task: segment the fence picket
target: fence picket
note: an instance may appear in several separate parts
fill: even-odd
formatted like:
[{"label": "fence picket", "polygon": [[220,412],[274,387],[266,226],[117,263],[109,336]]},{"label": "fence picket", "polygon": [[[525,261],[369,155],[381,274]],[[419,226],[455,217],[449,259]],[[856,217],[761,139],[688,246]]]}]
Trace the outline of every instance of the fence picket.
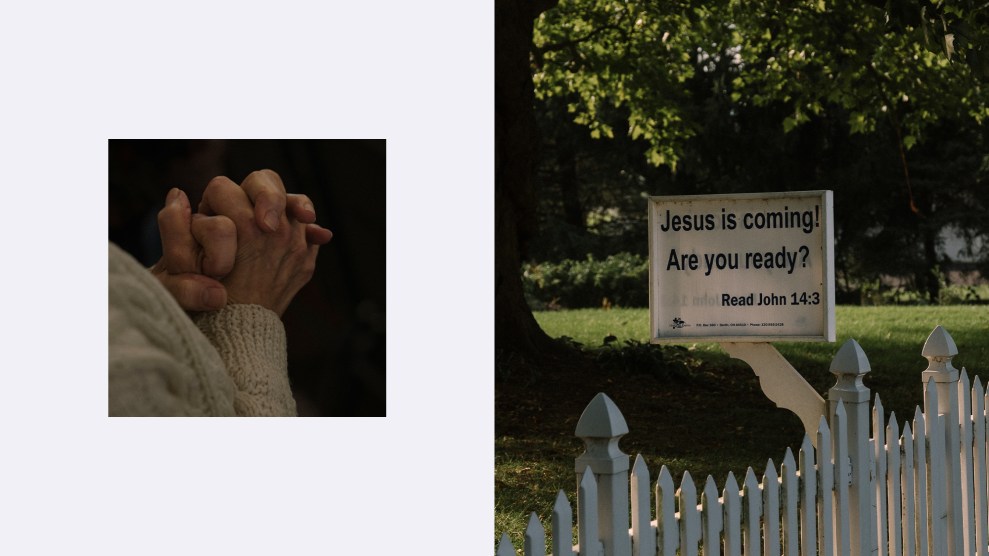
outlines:
[{"label": "fence picket", "polygon": [[819,553],[823,556],[834,556],[836,532],[834,517],[834,483],[835,475],[832,454],[832,438],[826,419],[822,415],[817,434],[818,501],[818,519]]},{"label": "fence picket", "polygon": [[987,556],[989,541],[987,537],[987,527],[989,527],[989,504],[987,500],[986,435],[985,410],[985,394],[980,378],[976,376],[971,394],[973,422],[973,460],[975,531],[976,556]]},{"label": "fence picket", "polygon": [[840,555],[846,555],[851,554],[850,517],[850,499],[849,486],[851,478],[850,460],[847,435],[848,428],[847,417],[843,402],[839,402],[834,415],[834,438],[835,484],[834,489],[836,494],[835,498],[836,528],[837,533],[836,546]]},{"label": "fence picket", "polygon": [[927,467],[929,444],[926,433],[926,422],[925,417],[920,408],[916,406],[914,417],[914,446],[916,510],[917,514],[917,542],[916,547],[918,556],[929,556],[931,545],[929,510],[930,506],[930,490]]},{"label": "fence picket", "polygon": [[963,527],[963,535],[964,551],[966,555],[974,554],[975,540],[975,530],[973,521],[975,513],[974,502],[973,451],[973,436],[971,390],[970,381],[966,370],[964,366],[960,372],[957,392],[959,411],[961,452],[960,456],[962,509],[961,523]]},{"label": "fence picket", "polygon": [[679,543],[679,529],[675,512],[675,486],[671,475],[667,467],[663,464],[656,485],[656,510],[658,530],[657,539],[662,556],[675,556]]},{"label": "fence picket", "polygon": [[762,485],[763,495],[763,556],[780,556],[780,486],[779,477],[772,459],[769,459],[763,477]]},{"label": "fence picket", "polygon": [[656,531],[651,524],[650,513],[650,475],[644,459],[641,455],[637,455],[631,471],[630,487],[631,493],[631,520],[632,552],[633,556],[656,556]]},{"label": "fence picket", "polygon": [[573,519],[572,509],[563,490],[559,490],[552,513],[551,528],[552,539],[551,544],[553,556],[571,556],[573,553],[572,537]]},{"label": "fence picket", "polygon": [[810,437],[805,434],[804,439],[798,454],[800,487],[799,497],[800,535],[800,556],[817,556],[817,529],[816,525],[817,483],[816,470],[814,464],[814,449]]},{"label": "fence picket", "polygon": [[702,494],[701,505],[702,511],[701,518],[703,529],[703,538],[704,556],[721,556],[721,534],[723,526],[723,518],[724,512],[717,488],[713,477],[709,475]]},{"label": "fence picket", "polygon": [[597,486],[594,475],[589,466],[584,469],[578,488],[578,539],[580,556],[603,556],[603,544],[600,540],[599,531],[598,500]]},{"label": "fence picket", "polygon": [[887,466],[886,475],[888,483],[887,496],[888,502],[886,508],[888,519],[888,540],[889,554],[897,556],[902,555],[901,501],[900,466],[900,434],[895,412],[892,412],[886,430],[887,445],[886,450],[886,462]]},{"label": "fence picket", "polygon": [[797,555],[799,548],[799,520],[798,516],[799,486],[796,464],[792,451],[787,447],[781,469],[781,524],[783,532],[783,553],[789,555]]},{"label": "fence picket", "polygon": [[743,514],[742,530],[744,551],[747,556],[755,556],[761,554],[761,538],[760,523],[762,515],[762,498],[760,488],[754,472],[749,466],[744,480],[742,492]]},{"label": "fence picket", "polygon": [[545,532],[535,512],[531,512],[530,516],[524,536],[524,552],[525,556],[534,556],[538,555],[542,556],[545,552]]},{"label": "fence picket", "polygon": [[887,439],[884,421],[884,411],[879,394],[874,397],[873,418],[873,452],[876,470],[876,496],[875,501],[877,516],[878,556],[887,556],[888,552],[889,533],[887,518],[888,514],[887,483]]},{"label": "fence picket", "polygon": [[516,556],[515,549],[507,533],[503,533],[499,541],[498,546],[496,550],[496,556]]},{"label": "fence picket", "polygon": [[916,530],[915,525],[916,513],[915,476],[914,465],[913,434],[909,422],[905,422],[901,440],[902,453],[901,464],[901,474],[902,496],[901,511],[903,526],[902,535],[903,556],[914,556],[916,552]]},{"label": "fence picket", "polygon": [[700,515],[698,508],[696,488],[689,473],[685,472],[681,482],[681,486],[677,494],[678,504],[680,517],[681,555],[686,556],[698,556],[698,548],[701,538]]},{"label": "fence picket", "polygon": [[926,421],[929,445],[927,456],[928,472],[928,482],[930,505],[929,513],[931,530],[930,538],[932,555],[948,554],[947,505],[946,495],[947,481],[944,457],[944,438],[945,418],[938,413],[938,399],[935,382],[933,378],[929,380],[925,392],[925,415],[930,418]]},{"label": "fence picket", "polygon": [[724,517],[724,547],[726,556],[741,556],[742,546],[742,510],[739,485],[732,472],[729,472],[723,493]]}]

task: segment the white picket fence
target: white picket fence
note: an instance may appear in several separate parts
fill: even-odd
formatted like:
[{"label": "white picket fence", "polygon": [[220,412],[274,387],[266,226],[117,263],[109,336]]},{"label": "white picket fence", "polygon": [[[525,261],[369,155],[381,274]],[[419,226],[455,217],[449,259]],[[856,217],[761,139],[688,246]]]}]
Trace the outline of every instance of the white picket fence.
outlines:
[{"label": "white picket fence", "polygon": [[[721,490],[710,475],[699,490],[690,474],[685,472],[678,487],[664,465],[650,494],[651,477],[645,461],[639,454],[629,470],[629,456],[618,449],[618,441],[628,430],[624,417],[608,396],[599,393],[584,410],[575,433],[585,441],[586,451],[577,458],[577,546],[572,545],[573,512],[562,489],[558,494],[551,521],[552,556],[739,555],[837,555],[924,556],[987,555],[989,520],[987,506],[987,395],[978,377],[971,386],[965,369],[960,372],[950,364],[958,349],[948,333],[939,326],[930,335],[921,353],[931,362],[923,373],[924,411],[918,407],[901,432],[895,414],[886,423],[878,395],[872,408],[862,378],[870,369],[866,356],[854,339],[844,343],[830,366],[838,381],[829,393],[829,420],[823,415],[814,439],[806,435],[796,457],[788,448],[779,467],[770,459],[760,479],[750,467],[740,483],[731,472]],[[545,530],[534,512],[523,537],[525,556],[545,555]],[[513,556],[517,553],[507,534],[502,535],[495,556]]]}]

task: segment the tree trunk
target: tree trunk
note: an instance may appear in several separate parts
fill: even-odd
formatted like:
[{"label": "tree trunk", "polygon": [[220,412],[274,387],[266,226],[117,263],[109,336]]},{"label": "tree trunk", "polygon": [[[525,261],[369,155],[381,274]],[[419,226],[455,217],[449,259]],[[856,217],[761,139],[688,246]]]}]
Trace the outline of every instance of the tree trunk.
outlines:
[{"label": "tree trunk", "polygon": [[529,59],[533,29],[533,18],[553,4],[519,0],[499,0],[495,4],[496,45],[495,76],[495,342],[496,350],[516,353],[525,358],[537,359],[556,350],[556,344],[541,330],[524,298],[521,277],[521,265],[525,242],[536,231],[535,196],[532,182],[535,165],[535,153],[539,145],[533,105],[534,101],[533,84]]}]

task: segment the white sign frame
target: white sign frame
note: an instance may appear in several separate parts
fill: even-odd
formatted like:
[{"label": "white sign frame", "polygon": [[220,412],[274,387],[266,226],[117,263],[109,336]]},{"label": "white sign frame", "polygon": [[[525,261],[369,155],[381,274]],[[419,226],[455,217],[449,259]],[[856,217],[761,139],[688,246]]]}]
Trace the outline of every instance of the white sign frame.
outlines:
[{"label": "white sign frame", "polygon": [[[650,343],[727,342],[834,342],[836,337],[834,310],[834,249],[833,194],[830,190],[686,196],[657,196],[648,198],[649,234]],[[753,281],[753,272],[762,272],[776,284],[780,284],[786,267],[779,267],[775,274],[770,270],[741,269],[736,260],[736,268],[717,272],[715,279],[709,279],[713,267],[696,248],[707,246],[706,254],[713,254],[719,244],[739,243],[741,235],[747,233],[765,243],[770,235],[805,234],[816,244],[802,258],[806,261],[810,255],[812,271],[796,271],[797,276],[782,296],[771,296],[773,300],[783,297],[787,302],[778,307],[762,307],[771,314],[757,323],[739,322],[735,324],[691,324],[684,317],[691,309],[672,307],[671,299],[688,299],[696,293],[687,294],[669,289],[689,278],[692,285],[704,281],[719,287],[732,279],[731,274],[745,272],[747,281]],[[812,232],[808,233],[801,226],[786,222],[788,230],[755,229],[755,218],[746,221],[754,227],[746,231],[736,222],[733,230],[722,229],[724,215],[739,212],[728,208],[764,206],[796,204],[804,207],[813,202],[818,207]],[[767,324],[787,327],[781,316],[793,311],[789,292],[820,292],[819,303],[808,308],[797,300],[804,315],[814,315],[814,325],[803,325],[802,332],[790,334]],[[677,229],[677,233],[692,234],[688,239],[666,240],[676,234],[662,235],[660,224],[670,229],[670,211],[676,207],[678,215],[693,215],[704,228],[700,231]],[[688,261],[686,268],[674,268],[678,273],[675,278],[670,273],[671,243],[684,250],[680,253],[698,255]],[[753,295],[734,291],[731,300],[755,305]],[[781,260],[790,265],[789,272],[794,274],[796,252],[787,253],[784,248]],[[723,292],[726,288],[721,287],[715,297],[718,306],[723,306]],[[738,310],[751,316],[753,310]],[[744,334],[726,332],[744,330]],[[764,212],[767,223],[770,212]],[[708,297],[707,304],[714,305]],[[710,274],[704,274],[706,266]]]}]

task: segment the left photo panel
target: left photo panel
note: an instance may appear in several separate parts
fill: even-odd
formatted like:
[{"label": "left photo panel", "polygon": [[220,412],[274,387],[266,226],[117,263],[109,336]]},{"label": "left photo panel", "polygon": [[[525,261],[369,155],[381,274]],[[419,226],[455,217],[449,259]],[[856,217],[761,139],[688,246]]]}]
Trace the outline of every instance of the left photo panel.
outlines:
[{"label": "left photo panel", "polygon": [[180,140],[112,139],[108,141],[109,211],[109,325],[108,416],[242,416],[387,417],[385,353],[385,240],[386,140]]}]

